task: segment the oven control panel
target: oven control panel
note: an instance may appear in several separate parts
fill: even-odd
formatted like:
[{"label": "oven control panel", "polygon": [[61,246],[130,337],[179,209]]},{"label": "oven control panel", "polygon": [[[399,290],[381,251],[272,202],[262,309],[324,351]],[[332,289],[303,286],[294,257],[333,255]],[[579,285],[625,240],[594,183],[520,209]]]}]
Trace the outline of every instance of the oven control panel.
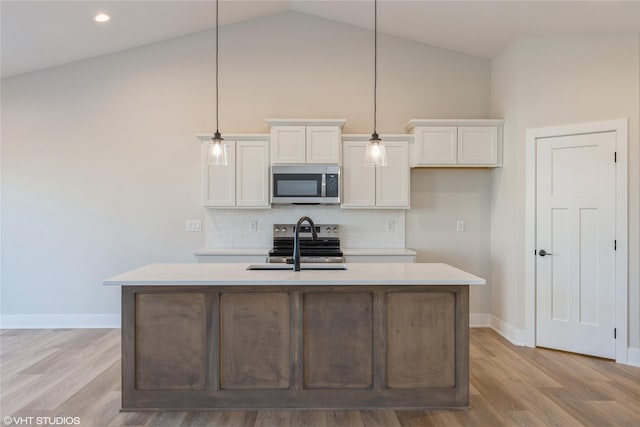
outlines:
[{"label": "oven control panel", "polygon": [[[316,232],[319,238],[328,237],[340,237],[340,226],[336,224],[315,224]],[[295,224],[274,224],[273,229],[273,238],[294,237],[294,232]],[[311,235],[311,226],[304,224],[306,225],[301,225],[300,231],[300,235],[306,237]]]}]

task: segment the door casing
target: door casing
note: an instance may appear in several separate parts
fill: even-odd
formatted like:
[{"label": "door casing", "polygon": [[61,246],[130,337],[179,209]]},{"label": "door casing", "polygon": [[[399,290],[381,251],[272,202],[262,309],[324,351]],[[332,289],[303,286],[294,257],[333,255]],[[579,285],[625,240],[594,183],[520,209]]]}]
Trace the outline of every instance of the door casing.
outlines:
[{"label": "door casing", "polygon": [[617,249],[615,253],[615,326],[617,333],[615,346],[616,362],[627,363],[628,341],[628,180],[628,157],[627,153],[628,137],[628,119],[613,120],[531,129],[526,130],[525,208],[525,346],[536,347],[536,257],[535,253],[536,247],[536,149],[537,139],[542,138],[614,131],[616,135],[616,149],[617,157],[615,177],[616,184],[615,205],[615,231],[617,243]]}]

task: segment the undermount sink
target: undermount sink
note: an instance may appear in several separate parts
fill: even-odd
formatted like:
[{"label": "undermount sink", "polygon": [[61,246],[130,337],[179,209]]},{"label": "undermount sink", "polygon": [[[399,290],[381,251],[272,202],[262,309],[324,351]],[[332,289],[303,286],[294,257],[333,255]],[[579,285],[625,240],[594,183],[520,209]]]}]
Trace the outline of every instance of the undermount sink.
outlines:
[{"label": "undermount sink", "polygon": [[[301,263],[301,270],[347,270],[347,266],[343,263]],[[293,270],[293,264],[275,263],[266,263],[264,264],[252,264],[247,267],[247,270]]]}]

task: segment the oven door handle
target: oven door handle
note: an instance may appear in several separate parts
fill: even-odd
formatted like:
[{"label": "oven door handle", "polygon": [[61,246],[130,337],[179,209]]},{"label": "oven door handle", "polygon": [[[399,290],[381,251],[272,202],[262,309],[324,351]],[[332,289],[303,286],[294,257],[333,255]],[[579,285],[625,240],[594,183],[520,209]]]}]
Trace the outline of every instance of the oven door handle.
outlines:
[{"label": "oven door handle", "polygon": [[322,174],[321,185],[321,197],[324,198],[326,197],[326,174]]}]

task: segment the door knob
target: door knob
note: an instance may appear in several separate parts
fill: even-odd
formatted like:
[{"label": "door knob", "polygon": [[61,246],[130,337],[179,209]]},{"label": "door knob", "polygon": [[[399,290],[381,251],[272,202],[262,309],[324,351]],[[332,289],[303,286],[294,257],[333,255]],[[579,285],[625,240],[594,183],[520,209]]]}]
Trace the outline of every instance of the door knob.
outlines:
[{"label": "door knob", "polygon": [[547,255],[554,255],[551,253],[546,252],[544,249],[542,249],[538,252],[541,257],[543,257]]}]

